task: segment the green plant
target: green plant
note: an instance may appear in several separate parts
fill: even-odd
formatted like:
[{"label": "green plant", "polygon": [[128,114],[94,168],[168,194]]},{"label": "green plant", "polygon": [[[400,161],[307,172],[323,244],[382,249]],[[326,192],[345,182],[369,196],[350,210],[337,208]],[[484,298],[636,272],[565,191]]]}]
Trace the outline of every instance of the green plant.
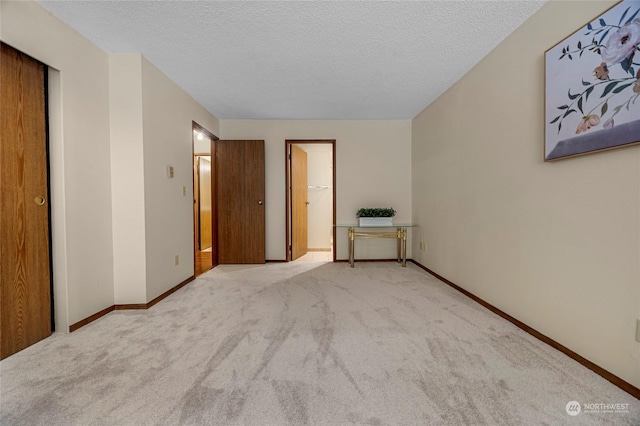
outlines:
[{"label": "green plant", "polygon": [[396,212],[393,208],[361,208],[357,211],[356,216],[359,217],[391,217],[395,216]]}]

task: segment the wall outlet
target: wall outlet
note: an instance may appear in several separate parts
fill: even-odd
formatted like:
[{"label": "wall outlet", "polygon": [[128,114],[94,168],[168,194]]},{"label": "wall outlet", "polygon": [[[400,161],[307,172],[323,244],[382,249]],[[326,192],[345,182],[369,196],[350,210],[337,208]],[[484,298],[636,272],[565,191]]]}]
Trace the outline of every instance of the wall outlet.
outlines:
[{"label": "wall outlet", "polygon": [[422,251],[426,251],[427,245],[425,242],[420,242],[419,245],[420,250]]},{"label": "wall outlet", "polygon": [[174,262],[175,266],[179,265],[180,259],[179,260],[179,255],[175,255],[174,260]]},{"label": "wall outlet", "polygon": [[640,319],[637,319],[636,328],[636,333],[635,340],[640,343]]},{"label": "wall outlet", "polygon": [[182,186],[182,195],[185,196],[187,195],[187,190],[186,186]]}]

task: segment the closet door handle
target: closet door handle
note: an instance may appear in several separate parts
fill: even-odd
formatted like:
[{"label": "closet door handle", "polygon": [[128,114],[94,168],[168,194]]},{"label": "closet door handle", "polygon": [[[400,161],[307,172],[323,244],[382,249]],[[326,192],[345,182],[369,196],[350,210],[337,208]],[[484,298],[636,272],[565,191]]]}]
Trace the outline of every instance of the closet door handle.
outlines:
[{"label": "closet door handle", "polygon": [[34,199],[35,204],[39,205],[40,206],[45,204],[45,198],[42,196],[36,196]]},{"label": "closet door handle", "polygon": [[263,205],[263,201],[261,200],[259,200],[258,203],[258,205]]}]

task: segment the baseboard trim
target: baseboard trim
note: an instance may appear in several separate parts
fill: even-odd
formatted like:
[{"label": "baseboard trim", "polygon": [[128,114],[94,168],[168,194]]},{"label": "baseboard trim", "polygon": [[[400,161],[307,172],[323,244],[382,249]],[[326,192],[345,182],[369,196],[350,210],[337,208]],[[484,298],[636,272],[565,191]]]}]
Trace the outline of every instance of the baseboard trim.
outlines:
[{"label": "baseboard trim", "polygon": [[[356,259],[358,258],[354,259],[354,262],[358,263],[363,262],[394,262],[399,263],[396,258],[384,259]],[[347,259],[336,259],[335,262],[340,263],[345,263],[350,261]],[[407,263],[411,261],[411,259],[407,259]]]},{"label": "baseboard trim", "polygon": [[115,309],[115,306],[111,306],[104,309],[88,317],[69,326],[69,332],[73,332],[82,327],[90,323],[111,312]]},{"label": "baseboard trim", "polygon": [[275,259],[277,260],[271,260],[267,259],[266,261],[265,259],[265,263],[286,263],[289,261],[285,260],[281,260]]},{"label": "baseboard trim", "polygon": [[73,332],[82,327],[115,310],[133,310],[148,309],[157,303],[191,282],[195,280],[195,276],[191,276],[162,294],[147,303],[141,304],[116,304],[104,309],[99,312],[88,317],[76,323],[69,326],[69,332]]},{"label": "baseboard trim", "polygon": [[114,310],[141,310],[148,309],[148,308],[147,304],[117,304],[119,305],[114,305]]},{"label": "baseboard trim", "polygon": [[195,274],[160,295],[155,298],[146,304],[147,309],[151,307],[170,295],[183,287],[189,283],[195,280]]},{"label": "baseboard trim", "polygon": [[489,310],[515,325],[519,328],[568,356],[594,372],[629,394],[640,400],[640,389],[594,363],[554,340],[536,330],[475,295],[452,282],[414,260],[409,260],[414,264],[448,285],[465,295]]}]

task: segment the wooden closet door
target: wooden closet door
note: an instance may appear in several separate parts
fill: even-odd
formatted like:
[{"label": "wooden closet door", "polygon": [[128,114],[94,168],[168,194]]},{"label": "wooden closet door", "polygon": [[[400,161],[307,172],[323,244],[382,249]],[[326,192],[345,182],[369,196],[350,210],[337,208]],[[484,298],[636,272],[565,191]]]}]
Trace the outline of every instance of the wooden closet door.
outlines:
[{"label": "wooden closet door", "polygon": [[6,45],[0,44],[0,51],[0,157],[0,358],[4,358],[17,352],[50,335],[52,328],[49,229],[48,168],[45,106],[45,70],[44,65]]}]

